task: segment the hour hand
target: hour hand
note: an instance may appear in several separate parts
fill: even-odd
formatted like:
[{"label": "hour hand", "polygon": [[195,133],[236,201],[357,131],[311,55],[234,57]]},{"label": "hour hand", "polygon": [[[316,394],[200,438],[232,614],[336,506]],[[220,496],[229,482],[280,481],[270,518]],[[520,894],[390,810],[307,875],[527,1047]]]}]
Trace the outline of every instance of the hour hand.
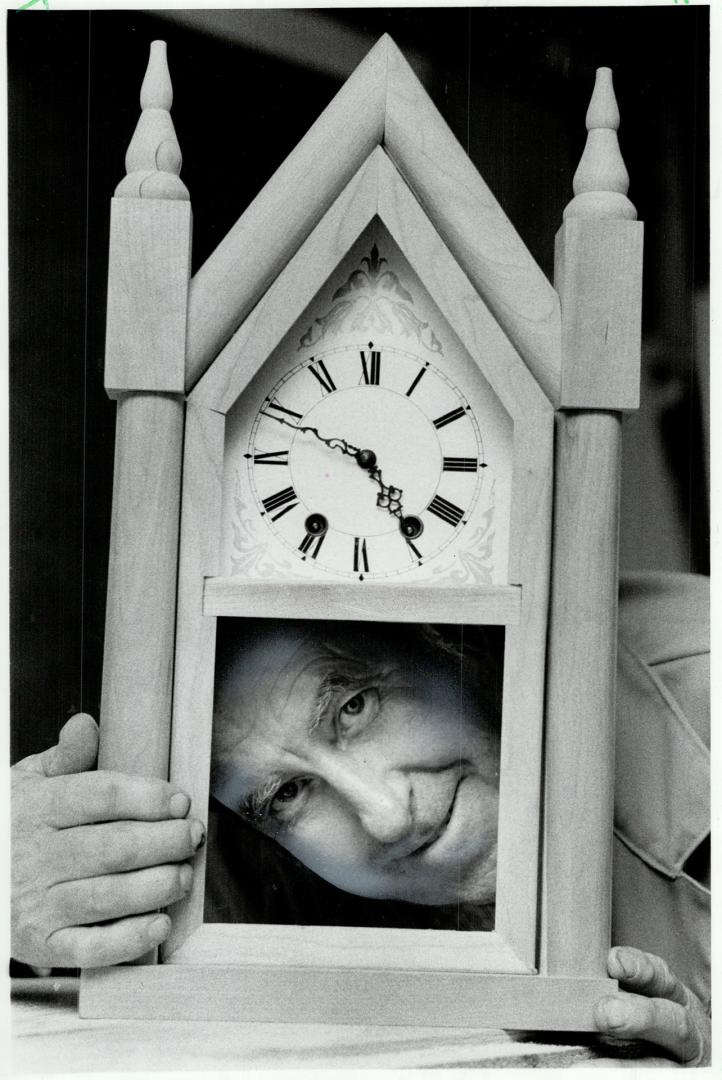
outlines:
[{"label": "hour hand", "polygon": [[392,515],[402,519],[402,509],[401,498],[404,492],[400,488],[386,484],[383,480],[381,469],[377,465],[376,454],[370,448],[357,451],[356,460],[360,467],[367,471],[370,477],[379,487],[376,504],[380,508],[386,510]]}]

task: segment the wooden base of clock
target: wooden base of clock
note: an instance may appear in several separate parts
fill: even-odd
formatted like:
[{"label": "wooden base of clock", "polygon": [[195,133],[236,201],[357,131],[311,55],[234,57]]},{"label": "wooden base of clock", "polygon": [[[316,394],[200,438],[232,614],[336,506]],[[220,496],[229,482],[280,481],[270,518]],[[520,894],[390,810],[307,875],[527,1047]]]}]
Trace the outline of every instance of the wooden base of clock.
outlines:
[{"label": "wooden base of clock", "polygon": [[400,1025],[570,1031],[594,1031],[593,1010],[595,1003],[618,988],[611,979],[451,972],[397,971],[374,969],[308,969],[223,966],[169,965],[139,968],[134,966],[84,971],[79,1009],[81,1017],[93,1019],[115,1018],[265,1022]]}]

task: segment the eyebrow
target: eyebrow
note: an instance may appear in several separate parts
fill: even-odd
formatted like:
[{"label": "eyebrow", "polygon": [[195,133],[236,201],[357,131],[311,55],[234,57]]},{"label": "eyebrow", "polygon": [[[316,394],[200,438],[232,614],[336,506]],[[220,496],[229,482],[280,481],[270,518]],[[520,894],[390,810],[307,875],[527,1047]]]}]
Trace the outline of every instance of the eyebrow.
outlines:
[{"label": "eyebrow", "polygon": [[[348,660],[348,658],[334,657],[337,662],[342,660],[352,663],[360,669],[354,674],[340,668],[327,672],[321,680],[309,716],[306,732],[311,734],[321,726],[334,699],[340,690],[359,689],[372,675],[372,669],[361,662]],[[272,797],[283,782],[285,773],[271,773],[246,796],[237,807],[237,813],[249,820],[257,822],[263,820]]]}]

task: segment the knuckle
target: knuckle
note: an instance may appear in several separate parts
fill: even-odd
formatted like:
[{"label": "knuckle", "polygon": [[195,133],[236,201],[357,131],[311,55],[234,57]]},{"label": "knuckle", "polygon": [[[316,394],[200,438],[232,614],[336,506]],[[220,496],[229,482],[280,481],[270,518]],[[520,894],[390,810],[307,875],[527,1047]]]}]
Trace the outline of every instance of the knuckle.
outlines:
[{"label": "knuckle", "polygon": [[120,808],[121,800],[121,790],[119,781],[113,774],[96,774],[103,777],[100,782],[99,801],[99,811],[101,815],[111,820],[117,816]]},{"label": "knuckle", "polygon": [[676,1013],[674,1024],[674,1034],[682,1052],[694,1047],[695,1051],[697,1047],[697,1041],[695,1036],[694,1027],[691,1023],[688,1012],[684,1009],[680,1008]]},{"label": "knuckle", "polygon": [[122,871],[133,869],[142,864],[144,846],[134,824],[130,822],[118,822],[113,824],[109,843],[103,845],[99,852],[99,859],[105,867]]},{"label": "knuckle", "polygon": [[653,972],[660,990],[667,990],[673,986],[676,981],[666,961],[659,957],[651,957]]},{"label": "knuckle", "polygon": [[48,962],[53,967],[62,967],[66,968],[90,966],[82,954],[81,944],[68,935],[67,931],[63,929],[58,929],[48,936],[47,940]]},{"label": "knuckle", "polygon": [[118,890],[112,886],[113,878],[97,877],[88,879],[86,900],[87,914],[94,919],[104,919],[110,917],[116,904]]},{"label": "knuckle", "polygon": [[192,877],[192,872],[191,867],[186,863],[175,865],[172,869],[172,887],[175,899],[180,898],[184,896],[190,888]]},{"label": "knuckle", "polygon": [[92,947],[91,941],[84,935],[68,953],[69,958],[66,962],[66,966],[85,968],[96,966],[99,962],[98,951]]},{"label": "knuckle", "polygon": [[18,960],[39,965],[45,965],[49,956],[47,943],[51,928],[47,917],[42,913],[36,910],[27,911],[14,909],[11,918],[11,955]]}]

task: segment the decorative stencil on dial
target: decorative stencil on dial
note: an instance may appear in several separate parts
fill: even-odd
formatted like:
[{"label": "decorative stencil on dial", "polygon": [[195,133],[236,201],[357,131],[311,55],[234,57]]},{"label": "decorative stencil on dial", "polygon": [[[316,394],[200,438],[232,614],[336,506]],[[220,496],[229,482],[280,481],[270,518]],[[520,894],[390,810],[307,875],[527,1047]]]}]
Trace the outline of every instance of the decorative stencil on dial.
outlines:
[{"label": "decorative stencil on dial", "polygon": [[479,370],[383,227],[378,222],[362,237],[250,383],[228,416],[224,473],[224,562],[228,572],[254,579],[397,580],[465,584],[505,582],[511,464],[511,421]]}]

